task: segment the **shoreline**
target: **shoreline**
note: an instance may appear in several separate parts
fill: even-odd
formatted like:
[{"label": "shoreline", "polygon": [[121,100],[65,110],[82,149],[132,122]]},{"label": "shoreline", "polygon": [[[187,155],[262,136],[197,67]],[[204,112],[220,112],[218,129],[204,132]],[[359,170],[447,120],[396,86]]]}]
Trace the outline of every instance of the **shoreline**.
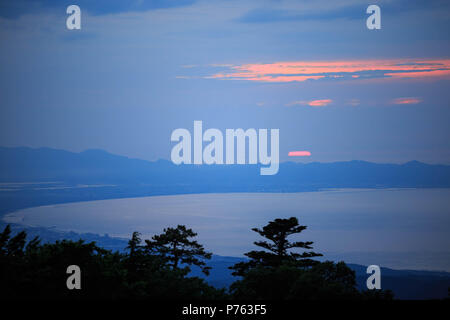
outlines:
[{"label": "shoreline", "polygon": [[[438,252],[425,251],[407,255],[414,247],[402,245],[402,239],[424,239],[434,244],[443,237],[442,232],[432,227],[437,224],[444,225],[445,212],[425,214],[424,205],[434,200],[445,201],[449,188],[328,188],[311,192],[280,192],[198,193],[170,194],[57,203],[20,209],[4,214],[1,218],[2,224],[12,223],[21,228],[41,228],[52,232],[85,234],[96,235],[122,241],[128,238],[132,231],[139,231],[146,237],[156,234],[166,227],[179,223],[193,228],[200,236],[199,240],[211,247],[212,251],[218,255],[239,257],[255,239],[250,229],[274,218],[280,204],[284,206],[278,211],[282,214],[299,216],[308,227],[307,236],[316,243],[321,252],[340,251],[342,259],[357,251],[356,259],[344,259],[353,263],[366,264],[370,262],[370,252],[379,257],[375,260],[386,261],[385,266],[400,270],[408,269],[437,271],[450,269],[447,265],[446,240],[437,246],[431,246]],[[368,244],[379,238],[382,243],[373,247],[358,240],[349,246],[344,238],[361,239],[363,235],[371,239]],[[397,204],[403,204],[397,209],[402,210],[394,217],[388,213],[393,211],[388,206],[394,198],[394,209]],[[397,222],[384,232],[382,226],[390,223],[391,219]],[[417,231],[413,226],[418,226],[423,219],[428,222]],[[42,212],[44,216],[32,216],[28,210],[37,209],[41,211],[32,211],[34,215]],[[403,225],[408,216],[412,219],[407,227]],[[393,235],[400,236],[397,241],[389,242]],[[313,205],[312,210],[303,207],[305,200],[307,205]],[[33,217],[43,217],[26,221],[27,215]],[[397,258],[391,251],[402,252]],[[355,206],[359,211],[347,211]],[[438,234],[430,236],[430,232],[435,230]],[[378,214],[377,209],[387,207]],[[36,223],[36,221],[50,221],[47,223]],[[377,252],[384,252],[384,256],[379,256]],[[68,215],[61,215],[62,211]]]}]

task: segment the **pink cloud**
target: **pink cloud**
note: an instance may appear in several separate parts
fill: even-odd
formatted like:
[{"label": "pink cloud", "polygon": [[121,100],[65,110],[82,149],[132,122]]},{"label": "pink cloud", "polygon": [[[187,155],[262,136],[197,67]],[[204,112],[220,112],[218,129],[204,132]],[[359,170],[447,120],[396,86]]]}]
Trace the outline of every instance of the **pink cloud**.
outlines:
[{"label": "pink cloud", "polygon": [[396,78],[427,78],[434,77],[445,78],[450,76],[450,70],[433,70],[431,71],[412,72],[400,73],[386,73],[386,75]]},{"label": "pink cloud", "polygon": [[311,156],[311,152],[307,151],[290,151],[288,154],[288,156]]},{"label": "pink cloud", "polygon": [[295,61],[268,63],[253,63],[226,67],[226,71],[208,76],[207,78],[264,82],[301,82],[309,80],[326,79],[344,78],[355,81],[362,79],[373,78],[392,78],[396,79],[409,78],[450,78],[450,59],[419,60],[417,59],[387,59],[383,60],[362,60],[340,61],[325,61],[321,62],[307,61]]},{"label": "pink cloud", "polygon": [[393,100],[392,102],[395,104],[417,104],[421,102],[422,102],[422,100],[418,98],[412,97],[408,97],[406,98],[398,98]]},{"label": "pink cloud", "polygon": [[330,99],[325,99],[321,100],[313,100],[308,103],[309,106],[318,107],[322,106],[326,106],[332,102],[332,100]]},{"label": "pink cloud", "polygon": [[287,106],[302,105],[307,105],[313,107],[319,107],[326,106],[333,102],[333,100],[331,99],[322,99],[318,100],[302,101],[295,101],[288,104],[287,105]]}]

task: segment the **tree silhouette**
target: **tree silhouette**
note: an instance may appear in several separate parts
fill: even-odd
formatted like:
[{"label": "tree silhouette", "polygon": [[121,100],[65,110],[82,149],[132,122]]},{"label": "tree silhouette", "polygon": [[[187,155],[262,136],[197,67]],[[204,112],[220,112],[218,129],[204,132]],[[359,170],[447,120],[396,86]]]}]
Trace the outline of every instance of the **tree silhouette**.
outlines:
[{"label": "tree silhouette", "polygon": [[153,236],[151,240],[146,240],[146,249],[153,254],[168,260],[170,265],[174,270],[181,269],[181,265],[187,265],[183,268],[189,272],[190,270],[189,265],[198,265],[204,274],[208,275],[210,269],[202,259],[210,259],[212,254],[205,251],[203,246],[194,240],[189,239],[198,236],[192,229],[188,229],[183,225],[179,225],[175,228],[165,228],[163,234]]},{"label": "tree silhouette", "polygon": [[[12,235],[11,229],[8,225],[0,235],[0,300],[11,299],[153,299],[224,299],[226,295],[224,289],[217,289],[209,285],[201,278],[188,276],[186,269],[174,269],[168,260],[159,255],[153,254],[141,243],[140,234],[135,232],[129,242],[126,253],[113,252],[98,247],[94,242],[86,243],[82,240],[76,241],[63,240],[50,243],[40,244],[37,238],[27,242],[27,234],[23,231]],[[66,270],[68,265],[77,264],[82,269],[82,290],[68,290],[66,286],[67,275]]]},{"label": "tree silhouette", "polygon": [[245,254],[251,260],[247,262],[240,262],[229,268],[234,270],[233,275],[242,276],[250,269],[258,267],[277,267],[283,264],[289,263],[301,267],[308,267],[318,263],[310,258],[321,256],[323,255],[312,251],[299,253],[289,251],[289,250],[298,248],[311,250],[313,242],[290,242],[287,238],[291,235],[300,233],[308,227],[299,225],[297,217],[292,217],[288,219],[276,219],[270,222],[261,229],[253,228],[252,230],[258,233],[269,241],[256,241],[254,244],[267,250],[261,251],[251,251]]},{"label": "tree silhouette", "polygon": [[[276,219],[263,228],[254,230],[272,241],[258,241],[257,245],[267,250],[262,252],[254,251],[250,255],[252,265],[248,266],[241,279],[234,282],[229,288],[229,294],[223,289],[216,289],[198,277],[188,275],[190,265],[197,265],[207,273],[208,269],[203,260],[212,256],[199,244],[189,238],[197,236],[191,229],[181,226],[165,229],[163,234],[155,236],[143,246],[139,233],[135,232],[129,242],[126,252],[113,252],[97,246],[94,242],[86,243],[82,240],[76,241],[65,240],[41,244],[37,238],[27,242],[26,232],[18,232],[13,236],[9,225],[0,234],[0,299],[147,299],[151,300],[160,299],[190,300],[195,299],[222,300],[230,298],[239,299],[299,299],[304,300],[357,299],[371,300],[376,299],[392,299],[392,293],[382,290],[359,292],[355,286],[355,272],[343,263],[325,262],[315,262],[310,258],[319,255],[311,252],[300,254],[292,253],[289,249],[298,248],[311,249],[311,242],[289,242],[286,238],[305,229],[294,217],[289,219]],[[66,268],[74,263],[82,269],[82,290],[68,290],[66,286],[67,275]]]},{"label": "tree silhouette", "polygon": [[124,265],[127,271],[127,281],[134,292],[145,291],[146,284],[142,280],[148,278],[153,273],[159,272],[160,270],[164,269],[164,262],[159,259],[158,257],[148,254],[141,244],[142,241],[139,232],[133,232],[131,239],[128,242],[128,246],[125,248],[130,252],[123,258]]},{"label": "tree silhouette", "polygon": [[140,233],[136,231],[134,233],[133,231],[132,237],[128,242],[128,247],[127,245],[126,249],[130,250],[130,254],[129,252],[130,257],[134,256],[139,249],[139,246],[142,241],[140,237]]}]

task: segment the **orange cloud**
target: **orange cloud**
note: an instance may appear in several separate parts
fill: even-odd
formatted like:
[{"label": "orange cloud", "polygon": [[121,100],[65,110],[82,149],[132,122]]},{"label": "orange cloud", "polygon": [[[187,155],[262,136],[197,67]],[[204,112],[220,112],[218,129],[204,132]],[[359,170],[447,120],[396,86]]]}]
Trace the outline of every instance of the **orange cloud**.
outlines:
[{"label": "orange cloud", "polygon": [[264,82],[301,82],[309,80],[326,79],[334,79],[338,78],[354,80],[374,78],[427,78],[431,77],[442,78],[450,78],[450,59],[419,60],[415,59],[388,59],[384,60],[365,60],[343,61],[326,61],[322,62],[300,61],[281,62],[261,64],[263,63],[257,63],[229,66],[226,72],[217,73],[207,77],[217,79],[240,80]]},{"label": "orange cloud", "polygon": [[417,104],[421,102],[422,102],[422,100],[418,98],[412,97],[408,97],[406,98],[398,98],[393,100],[392,102],[395,104]]}]

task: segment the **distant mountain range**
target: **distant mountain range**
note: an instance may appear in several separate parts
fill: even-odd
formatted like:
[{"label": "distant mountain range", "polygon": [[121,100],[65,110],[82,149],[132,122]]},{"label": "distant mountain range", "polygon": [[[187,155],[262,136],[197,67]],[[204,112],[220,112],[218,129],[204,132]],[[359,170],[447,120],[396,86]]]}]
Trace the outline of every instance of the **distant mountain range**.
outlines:
[{"label": "distant mountain range", "polygon": [[[402,187],[421,188],[450,187],[450,165],[431,165],[413,161],[403,164],[379,164],[362,161],[305,164],[289,162],[280,164],[279,174],[272,176],[260,176],[258,165],[207,166],[183,165],[177,166],[166,160],[152,162],[119,156],[100,150],[90,150],[78,153],[46,148],[0,148],[0,211],[0,217],[7,212],[34,206],[70,202],[128,197],[168,194],[212,192],[290,192],[319,190],[325,188],[393,188]],[[450,284],[450,274],[444,272],[414,271],[382,269],[382,288],[393,290],[397,298],[410,299],[445,298]],[[213,285],[220,287],[229,285],[234,280],[227,267],[243,259],[241,258],[214,256],[209,264],[214,268],[208,280]],[[119,249],[125,246],[126,240],[84,233],[81,237],[98,243],[109,249]],[[61,237],[78,239],[81,235],[72,233],[62,235],[55,231],[40,228],[33,232],[45,240],[53,241]],[[349,264],[355,270],[359,287],[363,289],[366,277],[364,266]],[[3,230],[4,223],[0,222]]]},{"label": "distant mountain range", "polygon": [[259,165],[175,165],[166,159],[152,162],[119,156],[100,150],[89,150],[79,153],[47,148],[34,149],[25,147],[13,148],[0,147],[0,182],[63,182],[69,184],[103,184],[126,185],[141,185],[199,192],[283,192],[313,190],[325,188],[424,187],[450,187],[450,165],[432,165],[413,161],[403,164],[380,164],[361,161],[322,163],[313,162],[307,164],[290,162],[280,163],[279,174],[272,176],[260,176]]}]

